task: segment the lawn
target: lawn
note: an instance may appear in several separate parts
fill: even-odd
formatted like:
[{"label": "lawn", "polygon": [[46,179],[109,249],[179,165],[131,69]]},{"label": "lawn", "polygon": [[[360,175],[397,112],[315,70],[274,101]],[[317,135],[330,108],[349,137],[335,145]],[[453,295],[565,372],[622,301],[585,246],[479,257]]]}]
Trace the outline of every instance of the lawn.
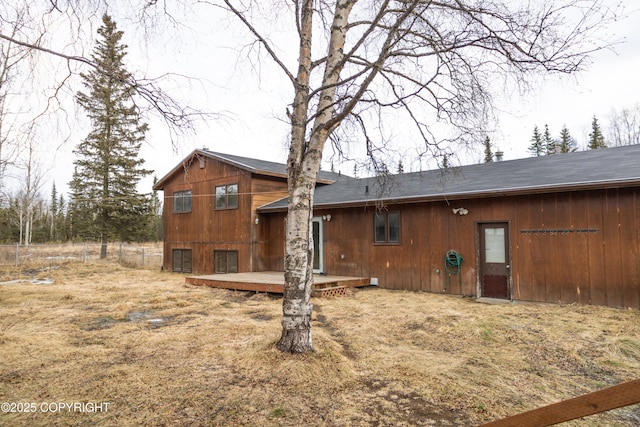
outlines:
[{"label": "lawn", "polygon": [[[486,305],[467,298],[373,288],[356,290],[346,297],[314,299],[314,354],[284,355],[274,348],[280,332],[281,300],[278,296],[187,286],[181,274],[128,268],[111,263],[68,263],[49,270],[14,271],[0,268],[0,281],[37,277],[43,284],[15,282],[0,284],[0,417],[0,425],[100,425],[399,426],[474,426],[640,377],[640,311],[576,305],[567,306],[527,304]],[[637,405],[567,423],[571,426],[630,426],[640,424],[640,409]]]}]

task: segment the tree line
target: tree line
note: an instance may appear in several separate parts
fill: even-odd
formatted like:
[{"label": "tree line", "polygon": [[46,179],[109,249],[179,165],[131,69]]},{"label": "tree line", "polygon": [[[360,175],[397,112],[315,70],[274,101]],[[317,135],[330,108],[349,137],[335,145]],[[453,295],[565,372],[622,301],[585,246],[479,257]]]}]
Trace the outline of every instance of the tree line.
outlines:
[{"label": "tree line", "polygon": [[[38,192],[30,201],[29,196],[22,191],[5,197],[0,208],[0,244],[18,244],[22,245],[61,242],[101,241],[101,235],[90,227],[88,223],[83,224],[76,219],[82,213],[72,207],[65,197],[58,193],[54,182],[49,199]],[[158,195],[154,192],[150,197],[147,214],[139,217],[137,228],[127,236],[114,234],[109,236],[110,239],[122,241],[133,241],[138,242],[161,241],[163,237],[162,222],[162,206]]]},{"label": "tree line", "polygon": [[[149,126],[142,121],[134,100],[135,88],[130,84],[131,74],[126,70],[123,60],[127,53],[127,46],[121,42],[123,34],[108,14],[102,16],[102,25],[98,30],[98,39],[90,59],[94,66],[89,72],[80,74],[85,90],[77,92],[75,100],[84,111],[91,124],[91,132],[76,146],[73,177],[69,183],[70,197],[67,202],[53,184],[49,201],[40,195],[42,177],[40,165],[33,159],[34,143],[27,144],[28,155],[24,165],[24,178],[17,195],[3,194],[0,200],[0,242],[25,244],[58,241],[98,241],[102,242],[101,257],[107,257],[107,241],[154,241],[162,239],[161,204],[156,193],[140,194],[137,189],[139,181],[153,172],[143,168],[144,160],[138,156]],[[0,75],[0,99],[4,88],[11,82]],[[6,59],[8,50],[4,50],[2,58]]]},{"label": "tree line", "polygon": [[[625,108],[620,111],[613,110],[610,120],[609,137],[606,138],[597,117],[593,116],[589,135],[584,147],[589,150],[606,148],[612,146],[619,146],[640,144],[640,103],[632,108]],[[573,152],[579,150],[579,145],[565,124],[562,128],[558,138],[553,137],[546,123],[542,132],[536,124],[533,131],[528,150],[531,156],[538,156],[558,154]]]}]

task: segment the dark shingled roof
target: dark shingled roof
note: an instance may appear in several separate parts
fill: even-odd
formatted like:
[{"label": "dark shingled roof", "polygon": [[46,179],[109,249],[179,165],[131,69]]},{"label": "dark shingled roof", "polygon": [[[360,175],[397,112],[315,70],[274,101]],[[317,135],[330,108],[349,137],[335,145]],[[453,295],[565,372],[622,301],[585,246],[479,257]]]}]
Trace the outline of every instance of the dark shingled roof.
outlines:
[{"label": "dark shingled roof", "polygon": [[[480,164],[437,170],[391,175],[383,183],[379,177],[342,180],[334,184],[316,188],[314,207],[340,207],[364,205],[372,205],[378,203],[396,203],[488,197],[523,194],[542,193],[588,189],[640,186],[640,145],[628,146]],[[286,198],[259,208],[260,212],[279,211],[286,209]]]},{"label": "dark shingled roof", "polygon": [[[202,156],[218,160],[256,174],[287,178],[287,168],[286,164],[262,160],[246,157],[216,152],[210,151],[206,149],[196,149],[185,158],[185,159],[154,185],[154,190],[161,190],[164,186],[165,181],[176,172],[183,169],[182,164],[188,160],[195,156]],[[330,184],[343,179],[351,179],[348,177],[337,173],[326,171],[320,171],[318,174],[318,182],[324,184]]]}]

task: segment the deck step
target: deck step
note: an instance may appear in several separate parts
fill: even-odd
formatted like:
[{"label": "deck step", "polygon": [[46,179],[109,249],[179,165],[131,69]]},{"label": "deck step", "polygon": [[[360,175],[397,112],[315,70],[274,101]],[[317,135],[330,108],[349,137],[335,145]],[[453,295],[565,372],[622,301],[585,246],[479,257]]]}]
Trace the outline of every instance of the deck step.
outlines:
[{"label": "deck step", "polygon": [[324,287],[317,289],[317,288],[312,291],[312,296],[317,297],[327,297],[346,296],[350,294],[350,292],[348,288],[344,286],[334,286],[332,287]]},{"label": "deck step", "polygon": [[314,290],[318,290],[330,288],[339,287],[338,283],[337,282],[333,282],[319,283],[315,282],[314,285]]}]

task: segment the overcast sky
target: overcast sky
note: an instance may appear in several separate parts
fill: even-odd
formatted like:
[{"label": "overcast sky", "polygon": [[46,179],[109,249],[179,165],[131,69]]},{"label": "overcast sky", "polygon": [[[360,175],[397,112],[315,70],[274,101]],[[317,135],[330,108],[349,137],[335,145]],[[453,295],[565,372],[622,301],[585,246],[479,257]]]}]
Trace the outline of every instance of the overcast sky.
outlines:
[{"label": "overcast sky", "polygon": [[[172,146],[166,129],[154,120],[150,122],[152,129],[142,154],[147,161],[146,167],[155,170],[155,176],[161,178],[195,148],[207,147],[212,150],[285,163],[288,126],[283,120],[286,105],[291,102],[290,84],[266,64],[249,63],[244,52],[239,50],[237,28],[224,28],[203,34],[202,29],[195,24],[187,31],[169,41],[163,40],[160,33],[143,39],[116,17],[119,28],[125,31],[124,42],[129,45],[130,71],[158,75],[167,72],[177,72],[198,78],[187,83],[184,79],[168,90],[186,104],[221,114],[198,126],[196,134],[182,140],[178,146]],[[604,50],[595,54],[589,70],[571,77],[542,79],[534,84],[533,90],[522,98],[515,94],[498,104],[501,110],[496,131],[490,135],[493,145],[505,152],[505,160],[526,157],[534,125],[543,128],[547,123],[553,136],[558,138],[562,126],[566,125],[581,147],[585,145],[593,115],[597,116],[605,132],[611,110],[631,107],[640,100],[640,15],[635,12],[627,19],[619,21],[607,31],[616,39],[624,41],[612,50]],[[54,159],[47,177],[49,181],[55,180],[57,187],[64,192],[73,169],[73,147],[86,135],[87,130],[64,143],[52,142],[44,155],[47,160]],[[479,146],[476,152],[464,153],[461,157],[462,163],[476,163],[482,160],[483,147]],[[42,189],[45,196],[51,190],[49,184]],[[342,171],[351,175],[352,170],[343,165]],[[325,160],[332,153],[325,150]]]}]

